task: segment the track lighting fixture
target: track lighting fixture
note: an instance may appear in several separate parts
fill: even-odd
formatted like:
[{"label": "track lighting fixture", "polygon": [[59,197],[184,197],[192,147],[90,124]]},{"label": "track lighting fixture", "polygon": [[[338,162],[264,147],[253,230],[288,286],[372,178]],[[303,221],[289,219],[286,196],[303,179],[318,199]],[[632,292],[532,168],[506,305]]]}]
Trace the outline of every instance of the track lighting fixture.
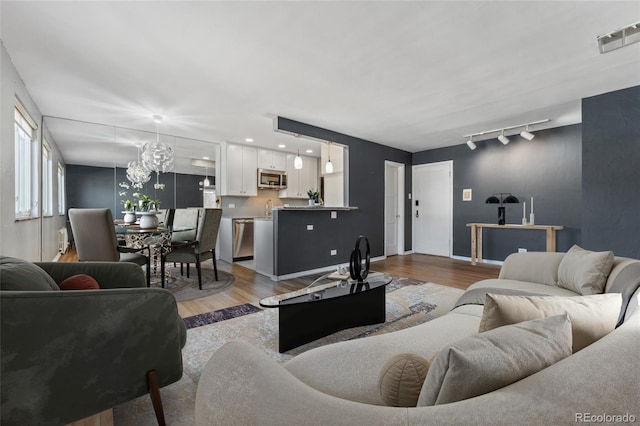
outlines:
[{"label": "track lighting fixture", "polygon": [[542,120],[526,123],[495,129],[470,134],[463,136],[470,139],[467,142],[468,147],[472,150],[476,149],[476,144],[473,140],[473,137],[486,135],[500,132],[500,134],[497,138],[501,143],[505,145],[510,142],[509,138],[505,135],[505,131],[520,128],[525,128],[518,134],[525,139],[530,141],[536,136],[529,131],[529,126],[548,122],[551,120],[549,119]]},{"label": "track lighting fixture", "polygon": [[597,37],[600,53],[603,54],[616,49],[627,46],[634,43],[640,42],[640,21],[617,30]]},{"label": "track lighting fixture", "polygon": [[503,128],[501,135],[498,136],[498,140],[504,145],[508,144],[511,141],[505,136],[504,135],[504,130]]},{"label": "track lighting fixture", "polygon": [[531,141],[535,136],[527,130],[529,130],[529,126],[527,123],[525,130],[523,130],[519,135],[529,141]]},{"label": "track lighting fixture", "polygon": [[477,146],[472,140],[473,136],[470,136],[468,141],[467,142],[468,147],[472,150],[474,150],[478,147]]}]

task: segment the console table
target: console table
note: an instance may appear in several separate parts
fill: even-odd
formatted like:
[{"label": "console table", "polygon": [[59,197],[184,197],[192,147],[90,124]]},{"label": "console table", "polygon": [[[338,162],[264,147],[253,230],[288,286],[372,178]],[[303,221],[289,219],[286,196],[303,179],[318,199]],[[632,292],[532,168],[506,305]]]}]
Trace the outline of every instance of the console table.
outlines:
[{"label": "console table", "polygon": [[477,263],[482,263],[482,240],[483,228],[506,229],[535,230],[546,230],[546,252],[556,252],[556,230],[563,230],[563,226],[547,225],[530,225],[508,224],[503,225],[484,223],[468,223],[466,226],[471,228],[471,261],[473,266]]}]

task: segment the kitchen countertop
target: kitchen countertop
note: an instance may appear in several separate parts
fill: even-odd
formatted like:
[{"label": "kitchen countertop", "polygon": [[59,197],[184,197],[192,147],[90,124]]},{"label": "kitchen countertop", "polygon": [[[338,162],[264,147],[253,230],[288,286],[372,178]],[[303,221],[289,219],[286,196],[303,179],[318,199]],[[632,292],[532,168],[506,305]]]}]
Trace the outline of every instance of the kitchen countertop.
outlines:
[{"label": "kitchen countertop", "polygon": [[339,207],[317,206],[294,206],[284,207],[278,206],[280,207],[274,207],[274,210],[280,210],[301,211],[299,210],[308,211],[336,211],[338,210],[343,211],[352,210],[356,210],[359,208],[354,206],[346,207]]}]

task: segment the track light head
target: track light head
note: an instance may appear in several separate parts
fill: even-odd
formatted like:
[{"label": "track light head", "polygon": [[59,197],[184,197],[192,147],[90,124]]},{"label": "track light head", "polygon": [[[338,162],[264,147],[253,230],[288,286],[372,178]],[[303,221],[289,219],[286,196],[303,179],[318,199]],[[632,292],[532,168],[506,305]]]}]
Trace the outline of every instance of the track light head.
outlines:
[{"label": "track light head", "polygon": [[472,140],[472,137],[470,137],[466,144],[468,145],[469,149],[474,150],[478,147],[477,146]]},{"label": "track light head", "polygon": [[521,136],[527,140],[530,141],[535,137],[535,135],[525,130],[520,133]]},{"label": "track light head", "polygon": [[502,132],[500,136],[498,136],[498,140],[504,145],[508,144],[511,141],[505,136],[504,135],[504,130],[502,130]]}]

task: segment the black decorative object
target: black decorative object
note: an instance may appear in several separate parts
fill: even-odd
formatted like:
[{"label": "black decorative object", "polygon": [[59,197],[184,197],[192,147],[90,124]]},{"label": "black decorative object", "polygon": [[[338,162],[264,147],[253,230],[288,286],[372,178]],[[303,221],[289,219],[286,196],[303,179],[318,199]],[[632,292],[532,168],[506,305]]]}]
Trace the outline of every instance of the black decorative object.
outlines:
[{"label": "black decorative object", "polygon": [[489,204],[500,204],[498,211],[498,225],[505,225],[506,221],[506,210],[503,204],[512,203],[519,203],[518,199],[510,193],[496,193],[487,198],[485,202]]},{"label": "black decorative object", "polygon": [[[351,254],[350,261],[350,275],[353,280],[357,280],[358,284],[362,284],[368,275],[370,266],[370,247],[368,239],[362,235],[357,238],[354,249]],[[360,248],[360,244],[364,241],[366,245],[365,258],[365,264],[363,269],[362,261],[363,257]]]}]

